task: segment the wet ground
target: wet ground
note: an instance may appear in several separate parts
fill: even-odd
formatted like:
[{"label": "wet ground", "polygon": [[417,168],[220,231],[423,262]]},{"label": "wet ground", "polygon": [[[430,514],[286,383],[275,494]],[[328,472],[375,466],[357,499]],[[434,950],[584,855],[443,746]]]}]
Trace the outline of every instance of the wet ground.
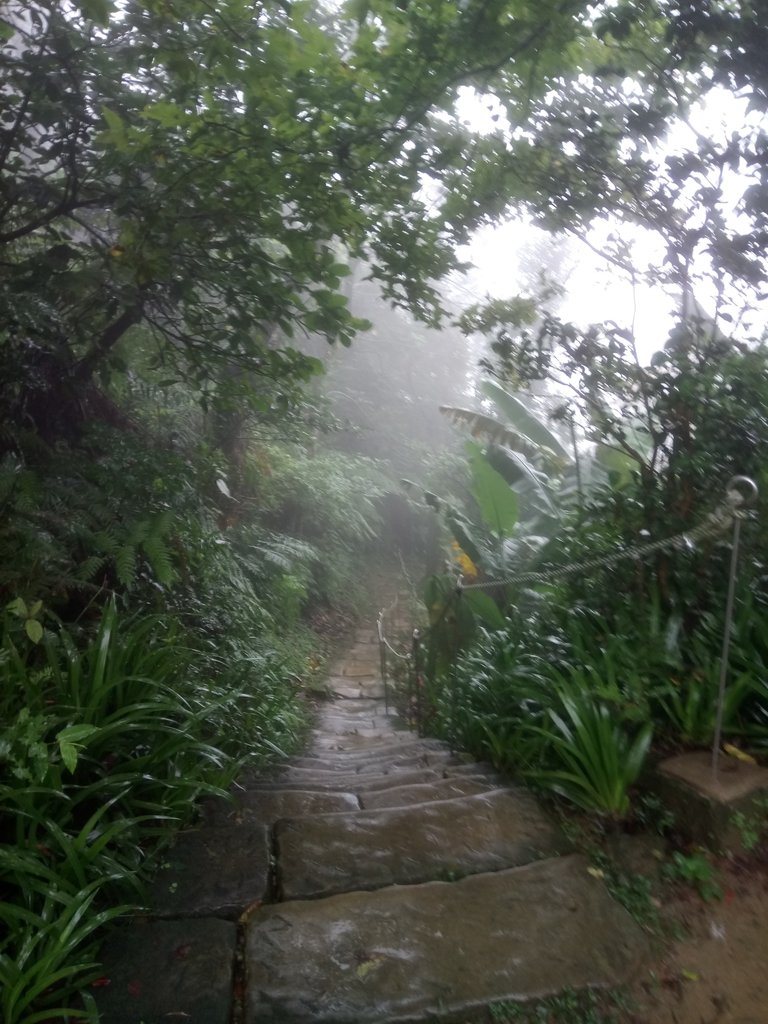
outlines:
[{"label": "wet ground", "polygon": [[722,899],[706,901],[690,893],[680,893],[667,908],[668,919],[682,930],[683,936],[646,968],[631,992],[638,1024],[768,1024],[768,871],[765,864],[723,861],[719,865],[719,879],[723,893]]}]

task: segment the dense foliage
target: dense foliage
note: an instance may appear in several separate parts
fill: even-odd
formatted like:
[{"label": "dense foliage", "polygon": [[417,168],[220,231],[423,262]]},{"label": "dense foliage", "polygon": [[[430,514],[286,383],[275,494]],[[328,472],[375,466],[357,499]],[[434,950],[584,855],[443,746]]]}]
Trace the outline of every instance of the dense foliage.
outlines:
[{"label": "dense foliage", "polygon": [[[466,474],[427,495],[452,530],[451,556],[468,576],[566,560],[652,532],[674,532],[707,510],[733,472],[749,472],[768,486],[759,453],[766,438],[765,350],[735,345],[695,315],[694,289],[707,278],[720,324],[740,315],[766,281],[765,22],[756,3],[658,1],[591,5],[574,0],[350,0],[344,4],[245,0],[8,0],[0,15],[0,594],[3,606],[0,717],[0,1005],[9,1024],[95,1014],[82,988],[94,971],[93,949],[99,928],[141,897],[140,881],[169,824],[183,823],[197,795],[223,788],[246,759],[261,764],[295,744],[303,726],[297,689],[317,662],[317,641],[301,618],[314,607],[353,605],[393,474],[424,465],[423,455],[374,463],[399,443],[405,423],[423,428],[418,406],[441,388],[452,419],[474,429]],[[431,584],[431,694],[439,726],[469,745],[608,816],[622,817],[651,735],[700,743],[711,732],[713,656],[727,542],[693,554],[675,553],[646,566],[492,596],[475,590],[456,605],[445,580]],[[462,409],[466,380],[429,351],[426,331],[446,319],[438,282],[461,264],[457,249],[475,229],[520,209],[548,228],[583,234],[597,218],[619,226],[604,252],[616,267],[681,291],[682,323],[649,368],[638,365],[631,336],[610,325],[579,332],[527,297],[469,309],[461,325],[492,338],[485,408]],[[319,393],[305,394],[326,341],[345,345],[369,324],[351,298],[350,268],[364,268],[382,297],[402,309],[369,337],[376,357],[411,347],[423,387],[395,373],[355,391],[340,370],[335,383],[391,422],[383,444],[326,443],[321,431],[334,423]],[[765,637],[752,610],[765,608],[765,515],[748,527],[728,728],[750,745],[766,745]],[[744,116],[731,132],[689,134],[671,150],[656,146],[700,98],[723,87],[740,94]],[[665,248],[659,266],[639,269],[621,231],[639,225],[659,232]],[[563,408],[554,425],[513,392],[544,377]],[[456,113],[465,89],[488,109],[494,128],[481,133]]]},{"label": "dense foliage", "polygon": [[[451,581],[431,580],[425,593],[431,617],[429,683],[435,727],[507,770],[567,797],[572,803],[614,818],[630,814],[629,787],[637,781],[653,732],[659,751],[711,745],[715,732],[732,530],[712,529],[689,543],[669,545],[642,558],[617,557],[650,539],[672,538],[702,523],[724,499],[731,477],[744,472],[758,483],[761,497],[744,514],[723,723],[726,740],[763,757],[768,749],[768,654],[764,624],[768,595],[765,559],[766,471],[761,455],[768,438],[768,355],[763,345],[739,345],[703,335],[700,322],[676,331],[648,368],[628,357],[615,337],[561,327],[551,349],[540,348],[533,369],[526,340],[506,336],[497,376],[520,379],[526,371],[568,385],[564,397],[587,430],[574,452],[580,486],[571,487],[574,466],[563,459],[547,474],[543,468],[552,455],[541,425],[522,409],[513,425],[463,410],[447,410],[487,443],[469,446],[477,504],[463,512],[440,505],[467,589],[458,595]],[[495,383],[488,394],[506,396]],[[515,584],[519,572],[533,573]],[[501,587],[491,581],[513,579]]]}]

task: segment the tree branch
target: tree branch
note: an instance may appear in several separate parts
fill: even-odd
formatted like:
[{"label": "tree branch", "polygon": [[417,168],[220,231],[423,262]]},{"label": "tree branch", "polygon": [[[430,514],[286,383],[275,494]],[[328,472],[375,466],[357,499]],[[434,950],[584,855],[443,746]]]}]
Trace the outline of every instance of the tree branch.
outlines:
[{"label": "tree branch", "polygon": [[97,367],[128,329],[140,322],[143,316],[143,305],[140,301],[125,309],[112,323],[108,325],[94,343],[88,353],[77,363],[71,378],[74,383],[83,384],[90,380]]}]

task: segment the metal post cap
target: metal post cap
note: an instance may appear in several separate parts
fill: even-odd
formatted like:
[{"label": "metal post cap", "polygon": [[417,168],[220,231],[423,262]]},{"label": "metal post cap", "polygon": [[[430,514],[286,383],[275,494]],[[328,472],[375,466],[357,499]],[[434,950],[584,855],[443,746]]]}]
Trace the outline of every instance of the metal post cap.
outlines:
[{"label": "metal post cap", "polygon": [[[742,475],[734,475],[727,484],[726,493],[729,497],[734,492],[740,499],[739,504],[746,505],[753,503],[757,499],[759,492],[757,485],[752,478]],[[739,489],[744,488],[746,493]]]}]

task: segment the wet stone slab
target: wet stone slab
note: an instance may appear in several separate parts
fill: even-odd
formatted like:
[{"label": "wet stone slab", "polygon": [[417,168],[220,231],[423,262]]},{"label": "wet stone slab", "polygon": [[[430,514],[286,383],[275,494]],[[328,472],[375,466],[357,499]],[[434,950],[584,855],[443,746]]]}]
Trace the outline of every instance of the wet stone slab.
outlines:
[{"label": "wet stone slab", "polygon": [[259,823],[269,826],[279,819],[357,810],[360,805],[357,797],[353,793],[337,792],[316,792],[291,789],[285,790],[267,790],[247,791],[239,795],[232,804],[224,801],[210,802],[205,808],[203,821],[206,826],[229,826]]},{"label": "wet stone slab", "polygon": [[280,821],[275,828],[279,888],[285,900],[327,896],[336,893],[379,888],[396,884],[410,884],[448,877],[458,877],[522,865],[565,849],[561,834],[527,793],[500,791],[412,806]]},{"label": "wet stone slab", "polygon": [[444,768],[453,762],[452,755],[445,751],[421,750],[409,747],[404,749],[402,754],[391,755],[363,754],[349,756],[328,754],[325,758],[317,757],[296,757],[291,762],[289,767],[316,771],[320,773],[361,774],[381,773],[390,769],[421,768]]},{"label": "wet stone slab", "polygon": [[[322,771],[354,771],[375,766],[384,767],[393,759],[390,755],[384,755],[374,752],[357,752],[351,755],[340,753],[336,754],[330,753],[323,756],[298,756],[291,759],[288,766],[296,768],[315,769]],[[394,758],[399,762],[422,758],[425,762],[430,757],[439,757],[444,760],[447,755],[423,749],[415,746],[403,748]]]},{"label": "wet stone slab", "polygon": [[588,875],[586,859],[575,856],[544,861],[519,869],[473,876],[451,884],[434,882],[418,886],[397,886],[369,893],[356,892],[321,900],[292,902],[259,909],[249,923],[246,944],[246,1024],[386,1024],[459,1017],[496,1001],[534,999],[568,988],[615,986],[626,981],[648,954],[646,937],[625,911],[609,897],[602,883]]},{"label": "wet stone slab", "polygon": [[155,921],[120,926],[105,943],[100,954],[103,964],[103,981],[92,991],[98,1007],[102,1024],[169,1024],[172,1020],[191,1024],[229,1024],[232,1004],[233,969],[236,946],[236,925],[212,918],[180,921]]},{"label": "wet stone slab", "polygon": [[361,736],[354,733],[348,733],[336,735],[329,735],[318,730],[313,730],[309,747],[310,754],[315,757],[319,752],[323,757],[332,751],[336,751],[348,754],[380,754],[392,752],[393,756],[413,742],[413,738],[402,733],[402,738],[398,740],[398,735],[386,729],[381,729],[378,736]]},{"label": "wet stone slab", "polygon": [[449,778],[430,783],[396,787],[378,792],[364,793],[360,798],[363,809],[377,809],[408,806],[428,802],[475,795],[488,792],[493,788],[485,781],[468,778]]},{"label": "wet stone slab", "polygon": [[339,775],[334,774],[332,779],[314,781],[306,775],[299,779],[267,782],[254,784],[250,787],[250,792],[267,791],[274,791],[282,789],[300,790],[319,793],[340,792],[350,792],[355,794],[397,786],[437,781],[441,776],[437,770],[431,769],[392,769],[386,773],[369,775],[355,773]]},{"label": "wet stone slab", "polygon": [[410,756],[403,756],[396,759],[388,758],[362,759],[344,764],[326,765],[322,768],[291,764],[275,777],[275,781],[283,781],[293,783],[304,781],[316,783],[337,782],[358,776],[372,777],[389,775],[399,771],[432,768],[440,768],[445,762],[440,756],[423,753]]},{"label": "wet stone slab", "polygon": [[459,764],[446,768],[445,773],[446,777],[486,777],[495,780],[500,780],[500,775],[491,765],[484,763],[469,762]]},{"label": "wet stone slab", "polygon": [[330,681],[329,688],[336,697],[349,700],[380,698],[384,698],[384,684],[371,675],[367,680],[351,678],[345,681]]},{"label": "wet stone slab", "polygon": [[270,855],[269,830],[264,823],[240,826],[209,828],[179,834],[173,848],[166,852],[164,861],[154,880],[150,893],[150,904],[154,917],[201,917],[206,916],[236,919],[244,908],[255,900],[266,898],[269,889]]}]

